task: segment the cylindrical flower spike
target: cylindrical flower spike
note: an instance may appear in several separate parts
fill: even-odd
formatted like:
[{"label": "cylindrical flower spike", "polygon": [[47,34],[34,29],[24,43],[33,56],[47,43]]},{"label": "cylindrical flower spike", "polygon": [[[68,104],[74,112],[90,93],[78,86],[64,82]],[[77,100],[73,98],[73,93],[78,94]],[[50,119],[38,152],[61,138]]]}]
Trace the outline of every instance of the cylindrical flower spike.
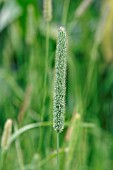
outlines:
[{"label": "cylindrical flower spike", "polygon": [[43,13],[45,21],[47,22],[51,21],[52,17],[52,0],[43,0]]},{"label": "cylindrical flower spike", "polygon": [[12,120],[10,119],[8,119],[5,124],[3,133],[1,141],[1,148],[4,150],[8,148],[9,144],[9,139],[11,134],[12,128]]},{"label": "cylindrical flower spike", "polygon": [[66,76],[67,58],[67,45],[66,32],[64,28],[62,27],[61,26],[58,32],[58,39],[56,51],[55,71],[54,91],[53,111],[53,124],[54,130],[56,130],[59,134],[64,128],[64,120],[65,108],[65,104],[66,86]]}]

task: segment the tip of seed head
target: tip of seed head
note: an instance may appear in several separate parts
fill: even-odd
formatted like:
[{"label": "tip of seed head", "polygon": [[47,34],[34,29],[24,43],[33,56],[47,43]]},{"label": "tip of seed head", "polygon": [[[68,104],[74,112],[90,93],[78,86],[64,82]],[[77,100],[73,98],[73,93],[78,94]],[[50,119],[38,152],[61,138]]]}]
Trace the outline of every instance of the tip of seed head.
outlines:
[{"label": "tip of seed head", "polygon": [[5,124],[5,129],[7,129],[12,126],[12,120],[10,119],[8,119]]},{"label": "tip of seed head", "polygon": [[10,118],[7,120],[7,124],[12,124],[12,120]]},{"label": "tip of seed head", "polygon": [[65,28],[61,26],[59,29],[59,31],[65,31]]}]

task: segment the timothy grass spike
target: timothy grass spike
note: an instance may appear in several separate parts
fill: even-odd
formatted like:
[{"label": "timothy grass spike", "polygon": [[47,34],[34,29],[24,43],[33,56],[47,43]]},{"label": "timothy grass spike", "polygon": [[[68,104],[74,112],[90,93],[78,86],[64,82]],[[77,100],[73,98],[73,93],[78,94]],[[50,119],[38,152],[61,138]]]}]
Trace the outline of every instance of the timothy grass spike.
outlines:
[{"label": "timothy grass spike", "polygon": [[12,128],[12,120],[10,119],[8,119],[5,124],[3,133],[1,141],[1,148],[4,150],[8,148],[9,144],[9,139],[11,134]]},{"label": "timothy grass spike", "polygon": [[58,132],[59,134],[64,128],[64,119],[65,107],[65,103],[66,85],[66,76],[67,58],[67,47],[66,32],[64,28],[62,27],[60,27],[58,33],[58,39],[56,51],[55,71],[55,75],[54,90],[53,113],[53,124],[54,130]]},{"label": "timothy grass spike", "polygon": [[44,0],[43,5],[43,13],[45,21],[49,22],[50,20],[51,22],[52,16],[52,0]]}]

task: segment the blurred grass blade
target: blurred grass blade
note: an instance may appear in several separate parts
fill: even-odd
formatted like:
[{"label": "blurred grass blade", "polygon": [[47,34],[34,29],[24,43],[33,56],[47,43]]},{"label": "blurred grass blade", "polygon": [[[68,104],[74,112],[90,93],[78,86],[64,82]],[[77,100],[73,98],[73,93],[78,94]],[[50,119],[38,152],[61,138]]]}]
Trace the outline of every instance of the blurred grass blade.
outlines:
[{"label": "blurred grass blade", "polygon": [[38,123],[33,123],[25,126],[20,129],[15,133],[12,135],[9,141],[9,143],[12,143],[18,136],[27,131],[31,129],[36,128],[42,126],[48,126],[52,125],[52,122],[40,122]]},{"label": "blurred grass blade", "polygon": [[[46,158],[41,161],[40,162],[38,165],[34,166],[30,164],[25,166],[25,170],[34,170],[36,167],[38,169],[45,165],[49,162],[55,158],[56,158],[57,154],[57,153],[58,152],[54,151],[50,154],[46,157]],[[59,150],[59,154],[68,153],[69,149],[67,148],[62,148]]]},{"label": "blurred grass blade", "polygon": [[[50,122],[41,122],[29,124],[21,128],[12,135],[9,140],[9,144],[11,144],[16,138],[22,134],[27,131],[35,128],[43,126],[41,127],[44,127],[51,126],[53,123],[49,121]],[[89,128],[93,128],[96,126],[92,123],[83,123],[82,122],[81,127],[85,128],[83,127],[87,128],[85,127]],[[66,122],[65,125],[68,126],[71,124],[68,122]]]},{"label": "blurred grass blade", "polygon": [[12,22],[20,16],[22,11],[18,4],[16,2],[12,1],[11,1],[7,3],[6,3],[3,7],[0,14],[0,32],[4,31],[2,30],[4,29]]},{"label": "blurred grass blade", "polygon": [[24,93],[20,86],[18,84],[15,80],[13,76],[12,77],[11,73],[7,72],[6,70],[1,68],[0,71],[0,86],[2,89],[2,82],[3,82],[9,86],[14,92],[18,97],[18,98],[22,100],[24,95]]},{"label": "blurred grass blade", "polygon": [[74,16],[75,14],[75,17],[79,17],[83,15],[86,11],[93,1],[94,0],[84,0],[79,6],[75,12]]},{"label": "blurred grass blade", "polygon": [[[20,169],[20,170],[24,170],[24,164],[23,159],[23,155],[20,142],[19,139],[16,139],[15,144],[17,154],[18,162]],[[15,134],[18,130],[18,126],[16,122],[14,124],[14,128]]]}]

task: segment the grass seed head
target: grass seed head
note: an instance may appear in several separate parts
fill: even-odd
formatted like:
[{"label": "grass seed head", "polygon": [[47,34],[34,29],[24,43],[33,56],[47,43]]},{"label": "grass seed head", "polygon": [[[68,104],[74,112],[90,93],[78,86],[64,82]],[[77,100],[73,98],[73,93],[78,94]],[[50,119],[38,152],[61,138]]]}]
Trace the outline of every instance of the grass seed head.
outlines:
[{"label": "grass seed head", "polygon": [[3,133],[1,141],[1,148],[4,150],[8,148],[9,146],[9,140],[12,130],[12,120],[10,119],[8,119],[5,124]]},{"label": "grass seed head", "polygon": [[47,22],[51,21],[52,17],[52,0],[44,0],[43,3],[43,15],[46,22]]},{"label": "grass seed head", "polygon": [[53,124],[54,130],[56,130],[59,134],[64,128],[64,119],[65,107],[65,103],[66,85],[66,75],[67,57],[67,44],[66,33],[65,28],[61,27],[60,27],[58,31],[58,39],[56,51],[55,71],[54,91],[53,111]]}]

